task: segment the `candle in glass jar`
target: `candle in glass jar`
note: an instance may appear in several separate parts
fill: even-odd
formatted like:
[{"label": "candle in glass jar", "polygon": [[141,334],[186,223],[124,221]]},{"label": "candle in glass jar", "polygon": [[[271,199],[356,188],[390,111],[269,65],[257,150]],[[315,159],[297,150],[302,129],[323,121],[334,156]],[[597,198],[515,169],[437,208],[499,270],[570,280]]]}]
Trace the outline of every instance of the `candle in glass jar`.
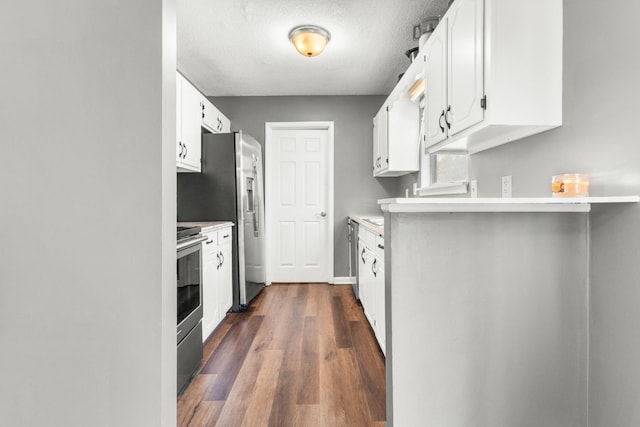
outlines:
[{"label": "candle in glass jar", "polygon": [[584,174],[563,174],[561,175],[556,175],[552,177],[552,181],[551,188],[553,197],[588,197],[589,183],[588,175]]}]

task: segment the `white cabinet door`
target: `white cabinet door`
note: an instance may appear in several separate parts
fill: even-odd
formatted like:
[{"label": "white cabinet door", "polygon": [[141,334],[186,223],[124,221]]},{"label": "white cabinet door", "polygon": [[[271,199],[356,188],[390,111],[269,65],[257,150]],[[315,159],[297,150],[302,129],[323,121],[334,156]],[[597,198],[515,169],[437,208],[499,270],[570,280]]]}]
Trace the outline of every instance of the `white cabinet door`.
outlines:
[{"label": "white cabinet door", "polygon": [[[367,316],[370,296],[371,276],[371,263],[370,254],[366,248],[363,240],[359,239],[358,243],[359,263],[358,277],[359,285],[359,297],[365,313]],[[370,323],[372,323],[370,319]]]},{"label": "white cabinet door", "polygon": [[447,109],[447,28],[446,19],[440,24],[429,38],[429,47],[426,52],[426,62],[425,71],[427,86],[425,100],[424,125],[426,147],[431,146],[443,140],[447,137],[447,126],[444,120],[444,116]]},{"label": "white cabinet door", "polygon": [[185,151],[182,157],[182,165],[197,171],[201,171],[201,122],[202,111],[201,104],[201,94],[188,82],[184,79],[182,87],[182,128],[182,142],[185,147]]},{"label": "white cabinet door", "polygon": [[375,330],[381,350],[386,356],[386,330],[385,307],[385,280],[384,259],[376,258],[375,263],[375,301],[376,305],[375,314]]},{"label": "white cabinet door", "polygon": [[388,166],[388,110],[386,102],[374,117],[374,133],[373,138],[374,142],[373,147],[373,160],[374,176],[385,170]]},{"label": "white cabinet door", "polygon": [[181,75],[177,72],[176,85],[176,165],[179,171],[201,172],[201,118],[202,114],[201,107],[201,94]]},{"label": "white cabinet door", "polygon": [[202,125],[210,131],[214,133],[220,132],[221,126],[218,115],[219,112],[215,106],[210,102],[206,99],[202,99]]},{"label": "white cabinet door", "polygon": [[[232,286],[233,288],[232,277],[232,259],[231,228],[219,230],[219,255],[221,259],[218,271],[218,302],[220,321],[223,320],[227,312],[231,309],[233,303]],[[223,236],[229,236],[226,240]]]},{"label": "white cabinet door", "polygon": [[445,119],[451,126],[449,133],[453,135],[483,120],[484,114],[481,102],[484,93],[483,74],[483,25],[484,15],[483,6],[484,0],[457,0],[452,6],[448,19],[448,104]]},{"label": "white cabinet door", "polygon": [[219,254],[217,249],[216,232],[206,233],[207,239],[202,245],[203,268],[202,277],[202,294],[203,316],[202,324],[203,330],[202,334],[203,342],[206,340],[218,324],[220,319],[218,299],[218,284]]},{"label": "white cabinet door", "polygon": [[207,99],[203,96],[202,103],[202,126],[214,133],[226,133],[230,132],[230,120],[223,114]]},{"label": "white cabinet door", "polygon": [[364,313],[375,332],[376,318],[375,310],[376,306],[375,299],[375,280],[374,271],[375,267],[374,263],[375,257],[372,251],[367,247],[365,247],[365,265],[366,263],[365,280],[366,285],[365,292],[365,302],[363,303]]},{"label": "white cabinet door", "polygon": [[181,164],[182,160],[182,156],[184,151],[182,140],[182,89],[184,78],[177,72],[176,83],[176,163],[177,165]]},{"label": "white cabinet door", "polygon": [[220,111],[219,116],[221,123],[221,133],[229,133],[231,132],[231,128],[230,119],[229,119],[224,115]]}]

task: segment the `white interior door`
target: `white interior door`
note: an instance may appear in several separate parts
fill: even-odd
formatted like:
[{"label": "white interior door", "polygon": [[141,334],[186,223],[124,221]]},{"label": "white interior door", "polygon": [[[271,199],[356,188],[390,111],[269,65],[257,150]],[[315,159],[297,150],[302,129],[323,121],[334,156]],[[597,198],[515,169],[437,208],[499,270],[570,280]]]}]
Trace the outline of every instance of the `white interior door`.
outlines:
[{"label": "white interior door", "polygon": [[333,124],[324,127],[313,124],[288,124],[268,123],[266,135],[266,180],[268,282],[333,282],[333,149]]}]

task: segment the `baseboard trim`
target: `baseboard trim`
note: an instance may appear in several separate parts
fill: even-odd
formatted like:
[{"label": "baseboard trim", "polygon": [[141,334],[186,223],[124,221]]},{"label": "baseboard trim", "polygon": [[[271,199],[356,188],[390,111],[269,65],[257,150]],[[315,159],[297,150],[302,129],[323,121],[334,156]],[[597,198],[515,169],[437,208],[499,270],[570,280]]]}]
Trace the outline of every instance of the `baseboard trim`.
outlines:
[{"label": "baseboard trim", "polygon": [[355,284],[356,282],[356,278],[354,277],[334,277],[333,282],[333,284],[338,285],[348,285]]}]

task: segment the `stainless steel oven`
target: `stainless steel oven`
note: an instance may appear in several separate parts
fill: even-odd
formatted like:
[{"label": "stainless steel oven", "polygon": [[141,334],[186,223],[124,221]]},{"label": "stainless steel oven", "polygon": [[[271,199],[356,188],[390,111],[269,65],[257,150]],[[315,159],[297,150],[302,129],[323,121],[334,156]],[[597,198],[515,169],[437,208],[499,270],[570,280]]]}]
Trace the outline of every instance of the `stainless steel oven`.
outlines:
[{"label": "stainless steel oven", "polygon": [[177,393],[179,394],[185,389],[192,377],[198,370],[202,357],[202,273],[201,242],[207,238],[200,235],[200,227],[192,227],[189,231],[183,227],[178,227],[177,256]]}]

